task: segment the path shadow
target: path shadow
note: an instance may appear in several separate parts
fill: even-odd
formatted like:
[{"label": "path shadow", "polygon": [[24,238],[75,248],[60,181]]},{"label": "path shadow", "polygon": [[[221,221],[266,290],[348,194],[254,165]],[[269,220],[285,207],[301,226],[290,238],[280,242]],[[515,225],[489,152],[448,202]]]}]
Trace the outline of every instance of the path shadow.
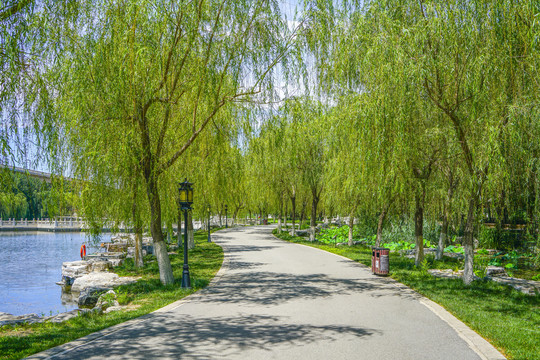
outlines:
[{"label": "path shadow", "polygon": [[377,330],[350,326],[328,325],[322,326],[307,324],[293,324],[287,322],[287,318],[274,316],[258,315],[250,315],[235,317],[220,316],[209,318],[195,317],[172,313],[167,314],[154,314],[146,321],[99,339],[76,350],[65,353],[63,358],[76,359],[85,359],[92,356],[101,357],[119,357],[129,359],[165,358],[183,359],[181,358],[212,359],[223,358],[243,350],[254,349],[271,350],[278,345],[300,346],[321,341],[336,341],[346,336],[361,338],[382,334]]},{"label": "path shadow", "polygon": [[246,305],[277,305],[295,299],[312,299],[329,297],[335,294],[345,295],[365,291],[387,291],[391,289],[388,284],[362,280],[338,278],[328,276],[324,274],[310,274],[298,275],[261,271],[254,271],[246,273],[228,273],[216,284],[209,288],[205,297],[199,300],[210,303],[236,303]]}]

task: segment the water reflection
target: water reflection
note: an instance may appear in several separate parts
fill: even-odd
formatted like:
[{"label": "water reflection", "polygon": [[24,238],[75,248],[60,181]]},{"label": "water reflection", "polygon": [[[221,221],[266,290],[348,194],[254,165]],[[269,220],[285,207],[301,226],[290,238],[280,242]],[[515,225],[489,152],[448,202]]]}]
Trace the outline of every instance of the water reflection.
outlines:
[{"label": "water reflection", "polygon": [[[71,310],[77,307],[72,298],[62,293],[62,288],[55,283],[61,280],[61,267],[63,262],[80,260],[80,246],[88,240],[83,233],[21,233],[6,233],[0,232],[0,311],[18,315],[29,313],[36,313],[40,315],[49,315]],[[88,254],[97,251],[98,247],[90,246],[87,242]],[[110,234],[106,234],[101,238],[101,242],[110,241]]]}]

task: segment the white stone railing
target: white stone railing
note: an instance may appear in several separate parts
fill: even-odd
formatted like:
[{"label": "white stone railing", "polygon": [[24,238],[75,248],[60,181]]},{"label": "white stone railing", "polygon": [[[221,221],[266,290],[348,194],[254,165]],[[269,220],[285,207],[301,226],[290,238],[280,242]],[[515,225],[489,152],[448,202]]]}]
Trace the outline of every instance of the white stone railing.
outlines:
[{"label": "white stone railing", "polygon": [[10,218],[6,220],[4,219],[0,219],[0,229],[4,229],[8,228],[13,229],[40,229],[46,230],[58,228],[75,229],[81,229],[85,227],[85,222],[80,218],[74,218],[46,219],[20,219]]}]

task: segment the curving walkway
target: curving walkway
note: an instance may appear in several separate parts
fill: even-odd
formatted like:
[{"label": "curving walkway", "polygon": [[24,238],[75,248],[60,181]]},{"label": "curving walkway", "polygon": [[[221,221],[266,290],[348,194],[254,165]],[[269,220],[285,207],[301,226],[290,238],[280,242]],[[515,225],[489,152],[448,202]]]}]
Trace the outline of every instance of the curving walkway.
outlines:
[{"label": "curving walkway", "polygon": [[213,240],[224,247],[226,260],[214,284],[201,292],[144,317],[122,324],[36,355],[31,358],[80,359],[321,359],[503,359],[501,355],[489,344],[438,306],[390,279],[373,276],[367,268],[339,256],[309,247],[280,241],[271,235],[271,228],[267,226],[230,229],[213,234]]}]

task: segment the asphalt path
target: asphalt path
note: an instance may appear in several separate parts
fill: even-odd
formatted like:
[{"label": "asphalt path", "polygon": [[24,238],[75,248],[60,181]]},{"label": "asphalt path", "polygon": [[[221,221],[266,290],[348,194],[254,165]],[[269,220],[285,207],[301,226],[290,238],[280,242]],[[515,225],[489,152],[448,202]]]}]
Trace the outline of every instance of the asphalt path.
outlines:
[{"label": "asphalt path", "polygon": [[214,233],[213,240],[225,249],[224,265],[211,285],[203,291],[150,314],[36,355],[31,358],[78,359],[360,359],[503,359],[502,355],[484,340],[440,307],[391,279],[372,275],[368,268],[342,257],[313,248],[281,241],[271,235],[271,227],[265,226],[230,229]]}]

